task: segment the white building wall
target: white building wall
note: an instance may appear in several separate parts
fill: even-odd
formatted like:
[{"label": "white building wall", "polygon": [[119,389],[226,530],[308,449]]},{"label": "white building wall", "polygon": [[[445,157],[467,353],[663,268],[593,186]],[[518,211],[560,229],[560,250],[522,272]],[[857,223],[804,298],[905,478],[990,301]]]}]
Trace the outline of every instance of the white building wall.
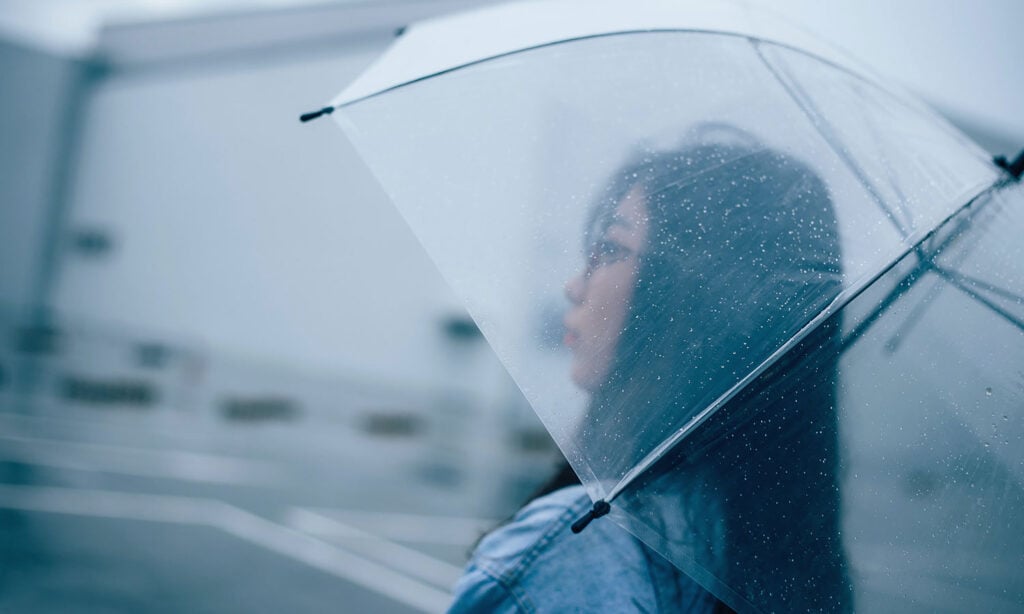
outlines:
[{"label": "white building wall", "polygon": [[64,261],[55,304],[63,312],[233,354],[255,356],[294,367],[359,375],[379,380],[434,382],[443,366],[428,356],[442,350],[441,320],[462,312],[402,221],[338,130],[329,122],[300,126],[297,114],[327,98],[332,90],[370,62],[386,41],[334,49],[312,56],[116,76],[105,81],[90,103],[70,211],[72,228],[102,228],[112,239],[113,249],[101,257],[71,256]]}]

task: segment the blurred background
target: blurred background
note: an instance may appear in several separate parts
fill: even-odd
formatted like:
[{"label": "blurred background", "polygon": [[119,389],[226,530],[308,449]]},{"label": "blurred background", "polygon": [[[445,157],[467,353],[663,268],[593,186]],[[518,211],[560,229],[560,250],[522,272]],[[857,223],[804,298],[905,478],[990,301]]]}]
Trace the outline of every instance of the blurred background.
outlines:
[{"label": "blurred background", "polygon": [[[485,4],[461,0],[0,0],[0,612],[243,611],[440,611],[475,539],[515,510],[552,470],[558,454],[520,393],[355,153],[329,120],[300,126],[298,114],[320,107],[385,49],[401,27],[419,19]],[[994,154],[1014,154],[1024,146],[1024,73],[1019,66],[1024,6],[1014,0],[932,1],[763,1],[919,95]]]}]

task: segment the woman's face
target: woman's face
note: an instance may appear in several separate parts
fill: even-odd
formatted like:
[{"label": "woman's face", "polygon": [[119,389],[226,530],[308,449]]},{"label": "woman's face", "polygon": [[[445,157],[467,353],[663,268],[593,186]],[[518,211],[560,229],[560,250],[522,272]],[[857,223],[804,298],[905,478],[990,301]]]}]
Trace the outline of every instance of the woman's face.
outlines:
[{"label": "woman's face", "polygon": [[618,343],[632,299],[638,275],[639,256],[646,247],[649,224],[644,194],[641,186],[635,186],[617,206],[606,228],[592,243],[585,269],[566,283],[565,291],[571,305],[563,320],[566,328],[565,343],[573,352],[571,374],[573,381],[584,390],[593,392],[608,378]]}]

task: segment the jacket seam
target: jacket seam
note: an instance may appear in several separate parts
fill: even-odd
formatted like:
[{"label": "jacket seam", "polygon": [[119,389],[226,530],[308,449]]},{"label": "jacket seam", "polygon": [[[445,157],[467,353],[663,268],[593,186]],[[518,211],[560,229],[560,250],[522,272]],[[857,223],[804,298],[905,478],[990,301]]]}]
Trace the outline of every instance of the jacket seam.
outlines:
[{"label": "jacket seam", "polygon": [[533,614],[536,610],[531,601],[525,594],[521,594],[503,578],[503,574],[496,574],[495,572],[483,565],[477,565],[481,572],[487,576],[509,596],[513,601],[518,610],[529,614]]},{"label": "jacket seam", "polygon": [[497,573],[485,563],[481,561],[478,565],[486,574],[494,579],[514,600],[518,608],[532,614],[536,609],[528,595],[519,586],[521,577],[529,567],[542,553],[559,532],[566,530],[573,520],[581,514],[585,506],[582,501],[589,499],[584,496],[566,508],[549,527],[519,559],[516,563],[501,573]]}]

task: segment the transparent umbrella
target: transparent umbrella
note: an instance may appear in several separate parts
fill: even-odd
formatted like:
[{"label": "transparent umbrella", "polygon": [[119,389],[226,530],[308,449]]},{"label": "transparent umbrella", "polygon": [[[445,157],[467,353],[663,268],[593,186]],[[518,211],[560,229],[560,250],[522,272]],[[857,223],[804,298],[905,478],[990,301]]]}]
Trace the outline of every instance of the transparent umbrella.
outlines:
[{"label": "transparent umbrella", "polygon": [[566,456],[596,504],[574,529],[607,514],[737,611],[1018,609],[1024,594],[1024,375],[1024,193],[1013,177],[944,120],[805,33],[739,6],[694,2],[585,2],[559,0],[500,6],[415,25],[319,115],[332,112],[432,257]]}]

